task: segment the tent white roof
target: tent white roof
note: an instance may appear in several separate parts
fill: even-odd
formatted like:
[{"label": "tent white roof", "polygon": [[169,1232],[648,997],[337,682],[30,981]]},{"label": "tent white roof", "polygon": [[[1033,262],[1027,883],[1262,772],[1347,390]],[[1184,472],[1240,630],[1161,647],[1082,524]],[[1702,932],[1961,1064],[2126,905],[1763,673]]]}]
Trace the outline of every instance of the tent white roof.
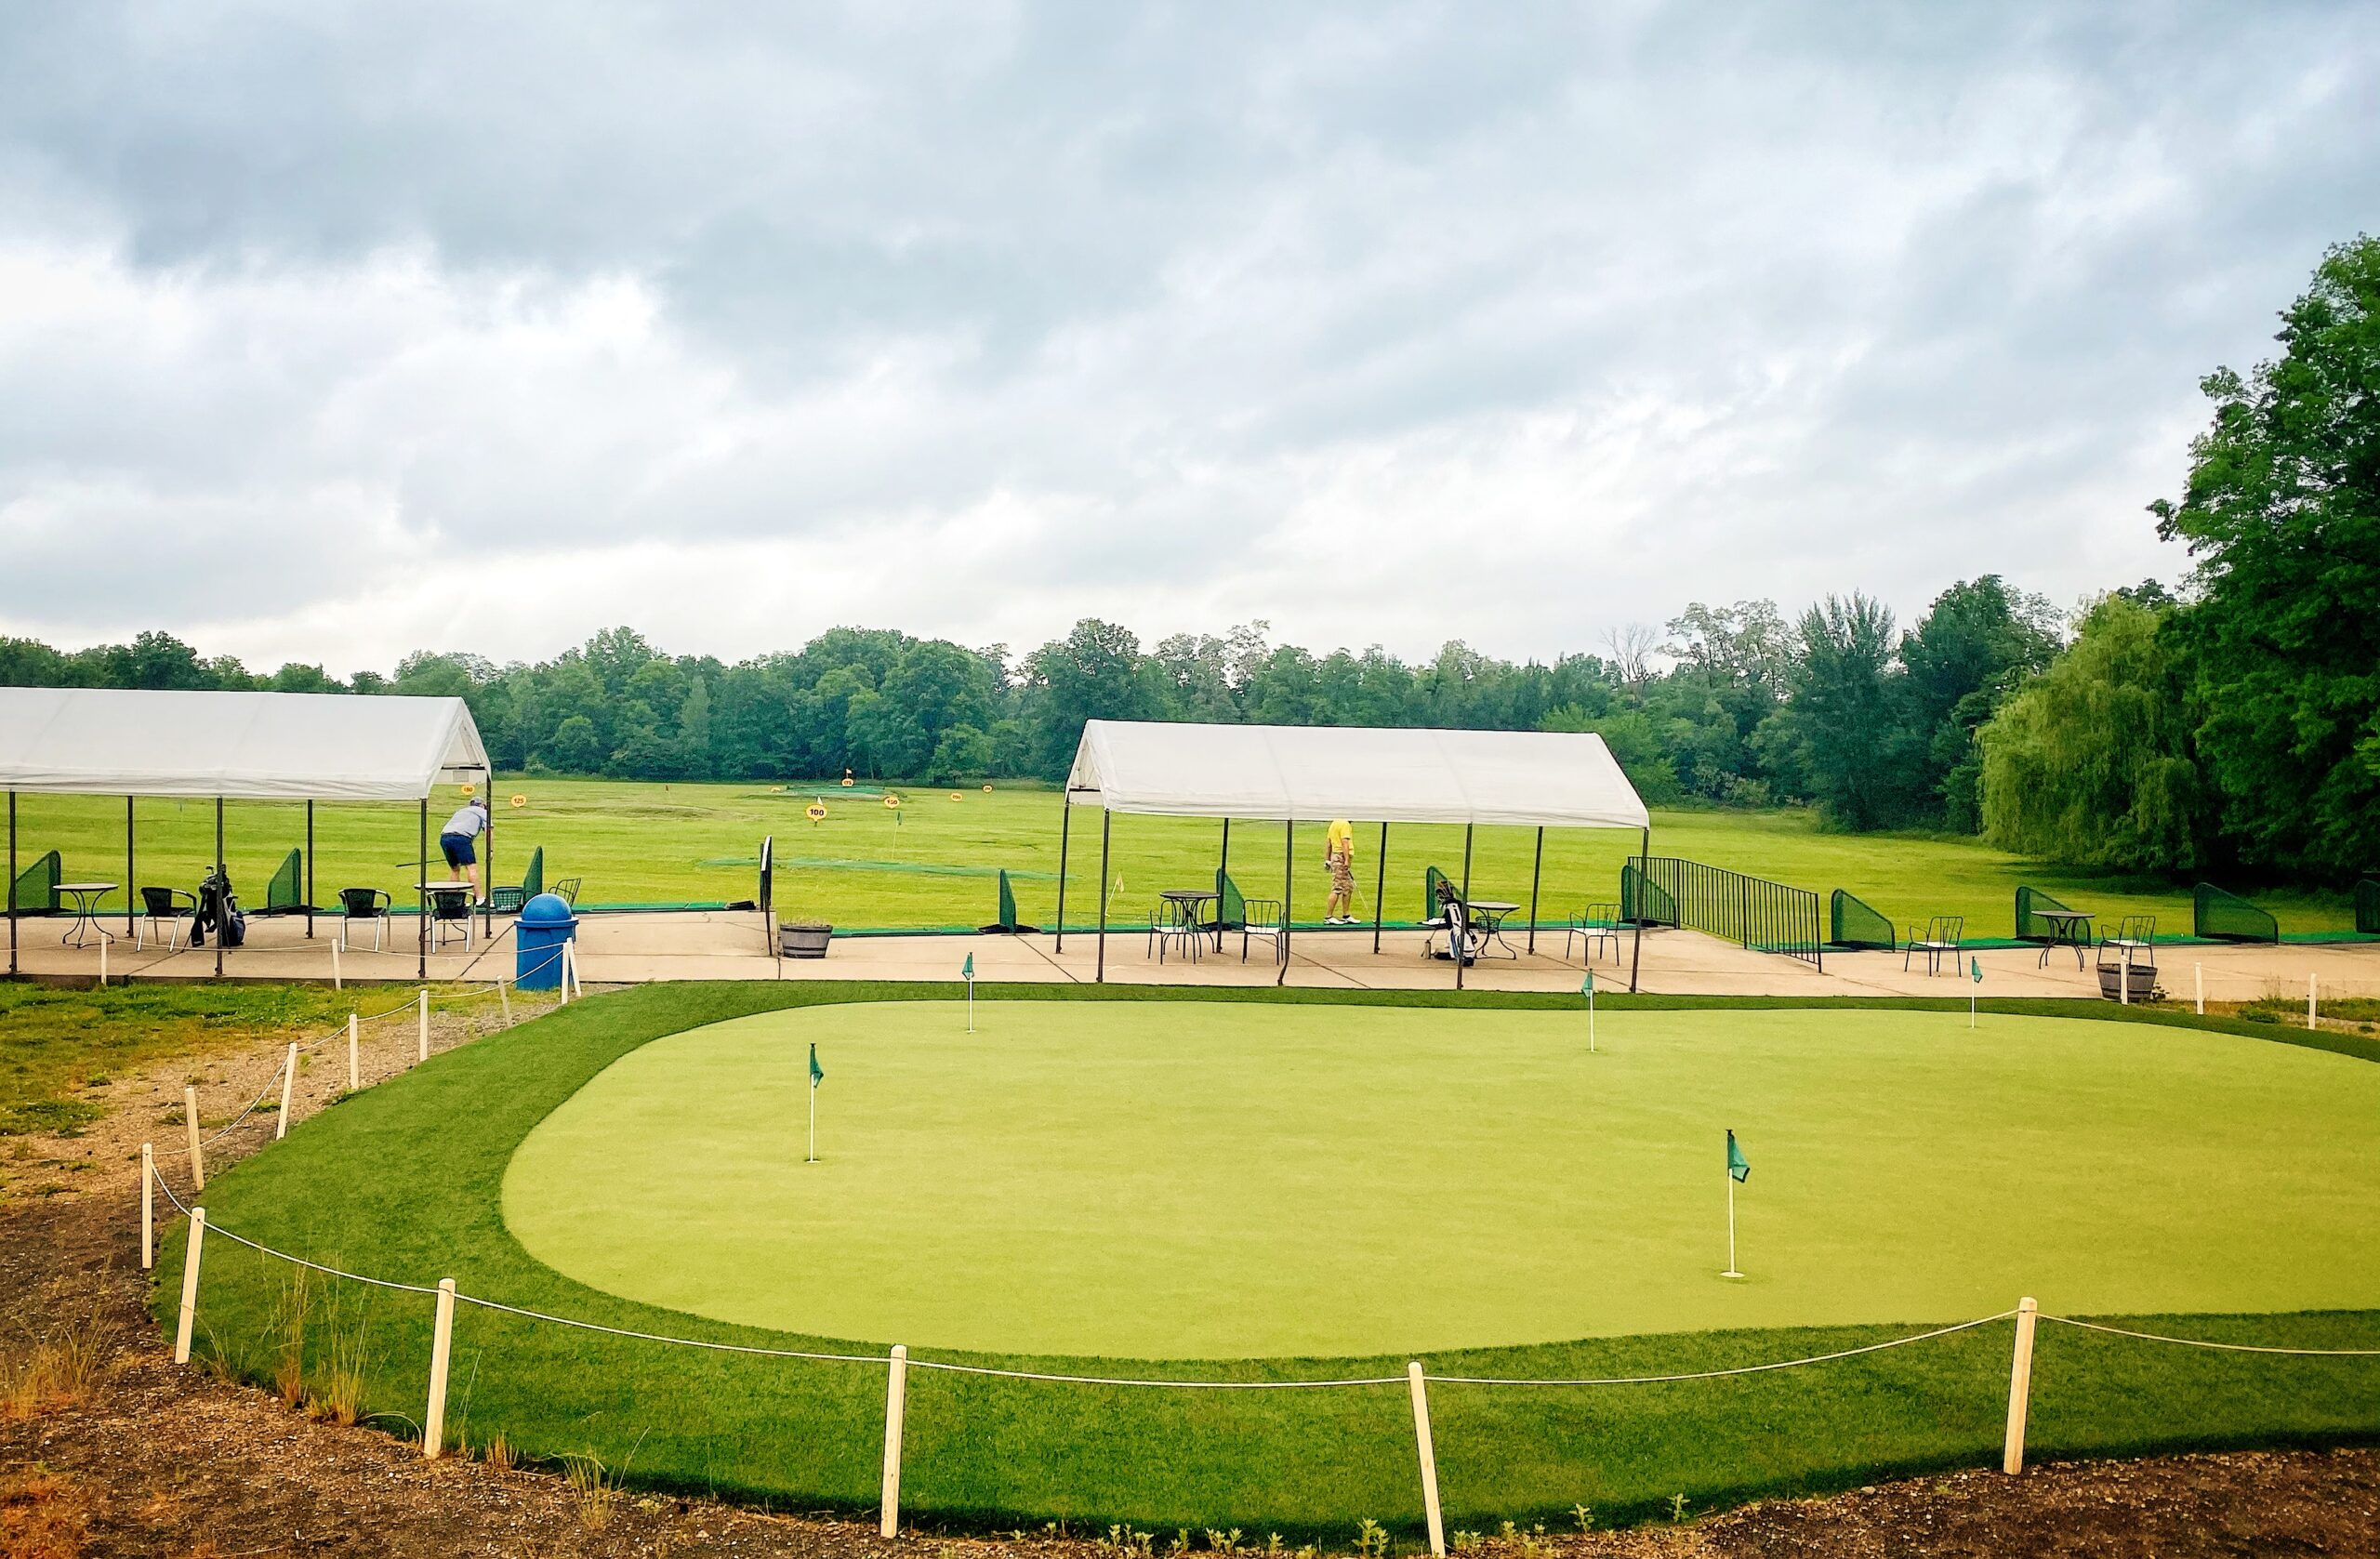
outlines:
[{"label": "tent white roof", "polygon": [[467,706],[457,698],[269,693],[0,688],[0,789],[27,792],[284,799],[421,799],[442,780],[486,777],[488,758]]},{"label": "tent white roof", "polygon": [[1649,825],[1646,807],[1600,736],[1590,733],[1165,723],[1088,720],[1068,781],[1069,799],[1123,813],[1262,819],[1469,823],[1544,826],[1642,828]]}]

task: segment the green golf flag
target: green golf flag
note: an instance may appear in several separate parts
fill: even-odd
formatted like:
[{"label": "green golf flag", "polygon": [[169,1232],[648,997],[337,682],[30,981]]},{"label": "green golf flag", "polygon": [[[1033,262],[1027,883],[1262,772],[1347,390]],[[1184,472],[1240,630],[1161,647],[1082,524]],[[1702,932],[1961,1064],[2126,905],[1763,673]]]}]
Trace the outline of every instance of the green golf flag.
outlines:
[{"label": "green golf flag", "polygon": [[962,978],[971,981],[974,978],[974,964],[972,952],[966,955],[962,969]]},{"label": "green golf flag", "polygon": [[1726,1134],[1726,1161],[1728,1173],[1735,1182],[1747,1182],[1750,1170],[1749,1161],[1743,1154],[1733,1132],[1730,1129]]},{"label": "green golf flag", "polygon": [[1979,958],[1971,958],[1971,976],[1974,983],[1979,984],[1984,976],[1980,967]]},{"label": "green golf flag", "polygon": [[814,1090],[823,1079],[824,1074],[816,1053],[816,1046],[813,1041],[810,1046],[809,1067],[809,1075],[811,1086]]},{"label": "green golf flag", "polygon": [[1586,972],[1581,987],[1581,996],[1591,996],[1593,991],[1593,976],[1591,970]]}]

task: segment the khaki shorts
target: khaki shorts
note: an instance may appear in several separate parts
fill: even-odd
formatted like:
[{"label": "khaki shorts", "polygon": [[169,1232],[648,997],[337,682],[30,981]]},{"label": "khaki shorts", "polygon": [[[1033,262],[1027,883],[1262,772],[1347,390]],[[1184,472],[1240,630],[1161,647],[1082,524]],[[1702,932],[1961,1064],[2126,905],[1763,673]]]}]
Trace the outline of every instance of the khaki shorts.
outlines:
[{"label": "khaki shorts", "polygon": [[1329,858],[1329,865],[1331,891],[1335,894],[1353,894],[1355,884],[1352,859],[1345,855],[1334,855]]}]

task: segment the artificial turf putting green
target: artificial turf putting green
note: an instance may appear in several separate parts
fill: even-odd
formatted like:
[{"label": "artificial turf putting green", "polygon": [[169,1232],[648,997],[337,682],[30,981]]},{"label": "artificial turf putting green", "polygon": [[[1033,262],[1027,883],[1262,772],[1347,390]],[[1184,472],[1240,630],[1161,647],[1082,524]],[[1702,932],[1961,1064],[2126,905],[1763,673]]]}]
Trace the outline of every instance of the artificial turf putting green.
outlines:
[{"label": "artificial turf putting green", "polygon": [[[658,1039],[615,1061],[525,1137],[503,1178],[504,1220],[529,1252],[562,1274],[632,1301],[793,1333],[994,1353],[1178,1358],[1406,1354],[1656,1332],[1957,1320],[2005,1308],[2027,1292],[2059,1313],[2294,1311],[2380,1305],[2380,1252],[2365,1235],[2380,1181],[2368,1125],[2380,1112],[2380,1070],[2342,1056],[2185,1029],[1999,1014],[1819,1011],[1606,1012],[1590,1056],[1583,1011],[1008,1001],[983,1004],[972,1037],[956,1003],[842,1005],[752,1015]],[[1733,1127],[1756,1168],[1738,1196],[1743,1283],[1725,1281],[1724,1129]],[[807,1052],[818,1043],[822,1163],[802,1163]]]}]

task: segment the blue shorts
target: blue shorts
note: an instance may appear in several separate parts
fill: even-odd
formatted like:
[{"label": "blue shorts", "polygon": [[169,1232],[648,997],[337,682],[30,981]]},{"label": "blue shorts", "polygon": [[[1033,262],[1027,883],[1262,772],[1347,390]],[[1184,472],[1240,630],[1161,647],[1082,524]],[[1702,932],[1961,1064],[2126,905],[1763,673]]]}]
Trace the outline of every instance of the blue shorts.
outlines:
[{"label": "blue shorts", "polygon": [[472,837],[460,834],[447,833],[441,836],[440,842],[445,861],[450,868],[457,868],[475,864],[474,842]]}]

